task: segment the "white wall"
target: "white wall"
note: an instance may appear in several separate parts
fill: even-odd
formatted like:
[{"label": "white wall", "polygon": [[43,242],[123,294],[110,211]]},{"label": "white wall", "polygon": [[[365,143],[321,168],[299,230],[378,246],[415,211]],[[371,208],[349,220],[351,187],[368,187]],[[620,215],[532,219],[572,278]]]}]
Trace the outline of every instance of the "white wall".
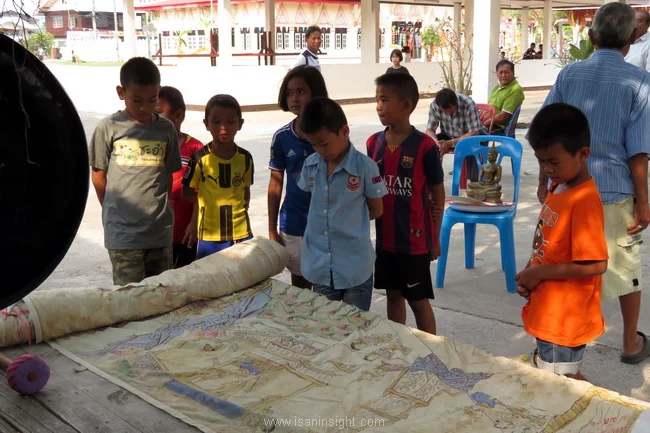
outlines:
[{"label": "white wall", "polygon": [[[164,66],[160,68],[163,84],[179,88],[183,93],[187,104],[196,105],[204,105],[211,96],[218,93],[229,93],[236,97],[241,105],[276,104],[281,82],[289,67],[284,66],[272,66],[260,67],[254,66],[216,67],[193,65],[189,67]],[[123,106],[115,94],[115,86],[119,84],[119,67],[109,67],[74,65],[58,65],[51,62],[48,66],[65,88],[78,110],[103,113],[119,109]],[[372,65],[353,64],[339,65],[322,65],[322,70],[331,97],[335,99],[374,97],[375,93],[374,79],[385,72],[388,65],[384,63]],[[516,68],[516,76],[523,87],[552,85],[561,69],[548,61],[533,60],[517,63]],[[434,92],[444,87],[439,64],[433,63],[406,63],[411,73],[415,77],[421,92]]]}]

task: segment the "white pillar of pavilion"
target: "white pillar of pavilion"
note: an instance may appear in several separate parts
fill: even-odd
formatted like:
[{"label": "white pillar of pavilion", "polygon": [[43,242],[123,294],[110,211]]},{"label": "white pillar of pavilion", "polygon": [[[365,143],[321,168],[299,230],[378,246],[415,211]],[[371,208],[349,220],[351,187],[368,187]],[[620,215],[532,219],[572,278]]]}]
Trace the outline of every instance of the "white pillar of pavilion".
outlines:
[{"label": "white pillar of pavilion", "polygon": [[[276,16],[275,12],[276,0],[264,0],[265,14],[265,31],[268,38],[267,41],[267,47],[275,53],[276,45]],[[271,65],[275,64],[275,58],[271,56]]]},{"label": "white pillar of pavilion", "polygon": [[374,64],[378,63],[379,59],[379,0],[361,0],[361,60],[362,64]]},{"label": "white pillar of pavilion", "polygon": [[544,0],[544,6],[543,13],[544,17],[543,30],[543,59],[549,59],[549,55],[551,50],[552,35],[553,23],[552,4],[552,0]]},{"label": "white pillar of pavilion", "polygon": [[218,49],[217,66],[232,66],[232,38],[231,33],[233,28],[231,0],[218,0],[218,14],[217,18],[218,26]]},{"label": "white pillar of pavilion", "polygon": [[474,4],[473,34],[472,91],[472,98],[478,103],[487,103],[491,91],[497,83],[496,75],[494,69],[498,61],[499,55],[500,11],[501,0],[480,0]]},{"label": "white pillar of pavilion", "polygon": [[134,6],[134,0],[123,0],[123,30],[124,38],[123,49],[121,54],[122,60],[128,60],[136,55],[136,39],[135,18],[136,16]]},{"label": "white pillar of pavilion", "polygon": [[[474,0],[465,0],[465,9],[464,20],[466,32],[469,34],[473,34],[474,6]],[[473,36],[472,39],[473,41]]]},{"label": "white pillar of pavilion", "polygon": [[529,46],[529,27],[528,27],[530,19],[529,14],[529,7],[523,7],[521,12],[521,16],[520,51],[521,57],[525,53]]},{"label": "white pillar of pavilion", "polygon": [[[462,4],[460,0],[454,1],[453,10],[453,22],[455,30],[457,35],[461,35],[462,13]],[[454,52],[459,53],[462,46],[462,42],[459,36],[457,39],[456,50]]]}]

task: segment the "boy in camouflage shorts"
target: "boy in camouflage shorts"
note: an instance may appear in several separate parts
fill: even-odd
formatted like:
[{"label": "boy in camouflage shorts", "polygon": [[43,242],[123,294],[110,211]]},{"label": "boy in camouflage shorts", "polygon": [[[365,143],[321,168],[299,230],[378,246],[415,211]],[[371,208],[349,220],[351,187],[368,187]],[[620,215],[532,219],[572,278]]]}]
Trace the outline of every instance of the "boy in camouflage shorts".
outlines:
[{"label": "boy in camouflage shorts", "polygon": [[160,74],[154,63],[147,59],[135,57],[129,60],[122,67],[120,73],[120,84],[117,88],[118,97],[125,102],[125,109],[109,116],[101,121],[94,132],[89,148],[89,158],[92,169],[92,181],[102,208],[105,244],[112,264],[114,285],[126,285],[160,273],[172,267],[172,239],[174,215],[169,199],[173,173],[182,168],[176,129],[171,122],[155,113],[160,87]]}]

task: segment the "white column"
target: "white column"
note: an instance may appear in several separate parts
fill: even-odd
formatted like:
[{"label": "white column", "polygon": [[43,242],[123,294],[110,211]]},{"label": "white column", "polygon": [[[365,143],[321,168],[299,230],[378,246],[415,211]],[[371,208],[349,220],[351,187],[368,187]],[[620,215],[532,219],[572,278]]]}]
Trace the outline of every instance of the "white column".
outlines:
[{"label": "white column", "polygon": [[461,18],[462,14],[462,7],[461,9],[462,3],[459,1],[455,1],[453,7],[453,18],[454,26],[457,36],[458,34],[457,41],[457,47],[455,52],[460,52],[462,42],[460,37],[462,20]]},{"label": "white column", "polygon": [[521,38],[520,45],[521,57],[529,47],[529,31],[528,27],[530,19],[529,16],[529,7],[523,7],[521,14]]},{"label": "white column", "polygon": [[228,66],[232,65],[232,39],[231,32],[233,27],[232,16],[232,8],[230,0],[218,0],[218,17],[217,15],[219,42],[218,47],[219,55],[217,58],[217,66]]},{"label": "white column", "polygon": [[[271,50],[275,51],[276,47],[276,21],[275,10],[276,0],[264,0],[265,10],[265,30],[268,36],[267,45]],[[276,62],[271,62],[272,65]]]},{"label": "white column", "polygon": [[123,21],[124,41],[122,55],[122,59],[126,61],[136,55],[136,40],[135,19],[134,0],[123,0]]},{"label": "white column", "polygon": [[473,80],[472,93],[472,98],[478,103],[487,103],[491,91],[497,83],[496,74],[494,70],[499,57],[500,10],[500,0],[480,0],[474,4],[473,47],[472,80]]},{"label": "white column", "polygon": [[361,58],[362,64],[373,64],[378,63],[379,59],[379,0],[361,0]]},{"label": "white column", "polygon": [[472,48],[473,50],[474,31],[473,27],[474,9],[474,0],[465,0],[464,22],[465,26],[465,39],[464,56],[463,54],[464,59],[469,59],[469,49]]},{"label": "white column", "polygon": [[545,0],[544,3],[543,16],[544,14],[543,33],[543,59],[549,59],[549,55],[551,50],[552,32],[553,27],[552,4],[552,0]]}]

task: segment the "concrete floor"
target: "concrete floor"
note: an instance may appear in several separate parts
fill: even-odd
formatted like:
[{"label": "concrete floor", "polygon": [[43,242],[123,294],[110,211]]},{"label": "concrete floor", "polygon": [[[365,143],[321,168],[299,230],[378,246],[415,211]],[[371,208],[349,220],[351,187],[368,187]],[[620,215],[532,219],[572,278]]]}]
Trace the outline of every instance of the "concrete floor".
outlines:
[{"label": "concrete floor", "polygon": [[[469,270],[464,268],[463,236],[461,226],[457,226],[452,233],[446,280],[444,289],[436,289],[433,303],[440,335],[470,344],[499,356],[517,358],[523,353],[530,353],[534,346],[533,339],[523,331],[520,314],[524,301],[519,295],[506,293],[504,279],[500,264],[498,232],[491,226],[479,226],[477,231],[476,268]],[[603,305],[608,331],[596,342],[588,347],[584,360],[583,373],[596,384],[642,400],[650,401],[650,387],[646,384],[650,376],[650,366],[648,362],[635,366],[626,365],[619,362],[622,322],[617,302],[611,302]],[[111,285],[110,263],[104,247],[100,210],[94,191],[91,190],[84,218],[76,238],[67,256],[41,288],[52,289],[68,287]],[[253,153],[256,170],[250,213],[254,234],[267,236],[267,217],[266,194],[269,177],[267,167],[270,142],[273,132],[292,119],[290,114],[275,111],[269,112],[245,113],[245,124],[237,139],[238,144]],[[536,199],[537,162],[523,138],[525,131],[518,131],[517,135],[524,145],[520,196],[515,231],[518,270],[523,268],[530,254],[534,224],[540,207]],[[367,137],[381,128],[375,113],[374,103],[344,106],[351,129],[352,141],[360,150],[364,147]],[[530,122],[544,99],[546,91],[528,92],[519,122]],[[118,98],[107,103],[105,113],[80,112],[88,138],[98,121],[108,113],[121,108]],[[201,113],[189,112],[183,129],[204,142],[210,141],[209,135],[201,123]],[[426,122],[430,100],[422,100],[412,118],[414,125],[423,130]],[[375,293],[371,309],[385,318],[386,298],[382,293]],[[511,193],[512,176],[506,167],[503,181],[506,198]],[[639,330],[650,332],[650,315],[643,309]],[[445,173],[451,169],[452,157],[444,160]],[[644,305],[650,305],[648,291],[644,291]],[[408,325],[415,326],[414,318],[409,314]],[[285,271],[279,278],[288,281],[289,274]],[[432,263],[432,274],[435,275],[436,264]],[[449,192],[450,176],[445,182]],[[643,266],[647,278],[647,264]],[[642,252],[647,260],[647,249]]]}]

